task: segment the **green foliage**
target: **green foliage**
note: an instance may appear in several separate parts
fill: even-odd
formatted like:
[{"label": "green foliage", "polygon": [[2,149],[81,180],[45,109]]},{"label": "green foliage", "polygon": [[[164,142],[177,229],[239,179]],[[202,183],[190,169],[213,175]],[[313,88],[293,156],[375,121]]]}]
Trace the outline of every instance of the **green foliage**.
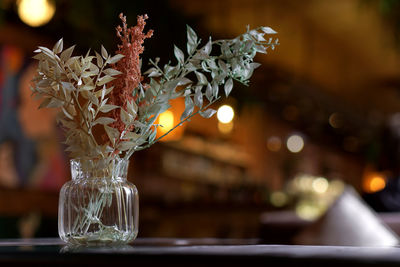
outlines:
[{"label": "green foliage", "polygon": [[[147,77],[148,84],[139,85],[133,92],[135,101],[127,101],[126,108],[110,104],[108,96],[113,89],[108,83],[117,78],[120,72],[113,68],[113,65],[124,57],[119,54],[111,56],[102,45],[100,52],[92,56],[89,51],[85,56],[72,56],[74,46],[63,51],[63,39],[59,40],[51,50],[44,47],[39,47],[34,58],[39,61],[37,75],[34,80],[33,92],[43,98],[40,108],[62,108],[58,120],[66,131],[65,144],[72,157],[87,158],[110,158],[116,156],[128,158],[135,152],[149,147],[197,114],[209,119],[216,112],[209,107],[221,97],[221,91],[227,98],[233,89],[233,80],[247,85],[254,71],[260,64],[253,62],[256,53],[264,53],[278,45],[278,39],[269,38],[267,41],[263,36],[277,33],[267,26],[251,30],[233,39],[212,41],[211,37],[204,46],[200,47],[201,41],[191,27],[187,26],[187,39],[186,54],[178,47],[174,45],[175,65],[170,63],[159,67],[159,59],[149,60],[152,67],[144,73]],[[157,129],[160,125],[155,123],[159,115],[170,108],[169,101],[179,97],[185,97],[185,110],[181,115],[180,122],[164,135],[156,138]],[[119,130],[110,126],[115,120],[109,112],[120,108],[120,117],[125,125],[125,130]],[[108,138],[106,142],[98,142],[93,135],[93,128],[97,125],[101,125]],[[194,80],[187,78],[193,76]]]}]

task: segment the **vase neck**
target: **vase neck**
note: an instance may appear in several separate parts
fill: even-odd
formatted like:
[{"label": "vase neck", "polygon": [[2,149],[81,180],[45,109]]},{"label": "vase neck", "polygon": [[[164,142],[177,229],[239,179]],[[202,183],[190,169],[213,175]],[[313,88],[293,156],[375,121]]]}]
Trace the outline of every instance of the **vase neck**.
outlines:
[{"label": "vase neck", "polygon": [[88,159],[74,159],[70,160],[71,170],[71,175],[73,180],[82,179],[94,179],[98,178],[119,179],[126,179],[129,162],[130,161],[122,159],[116,158],[111,159],[94,159],[96,160]]}]

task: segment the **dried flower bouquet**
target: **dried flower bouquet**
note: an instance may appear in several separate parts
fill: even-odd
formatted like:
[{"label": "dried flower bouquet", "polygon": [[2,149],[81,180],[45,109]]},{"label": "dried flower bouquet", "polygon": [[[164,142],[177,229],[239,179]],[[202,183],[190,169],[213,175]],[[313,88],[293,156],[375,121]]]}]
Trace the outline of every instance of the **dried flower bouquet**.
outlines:
[{"label": "dried flower bouquet", "polygon": [[[201,42],[191,27],[187,26],[187,55],[175,45],[174,50],[176,65],[167,64],[159,67],[159,59],[150,60],[151,67],[142,77],[140,55],[144,49],[142,45],[145,39],[152,36],[153,30],[143,33],[146,16],[138,16],[136,26],[128,28],[125,17],[121,14],[122,26],[116,27],[117,35],[121,42],[115,55],[110,55],[102,45],[100,53],[90,54],[90,50],[85,56],[72,56],[74,46],[63,51],[63,39],[59,40],[51,50],[45,47],[39,47],[34,58],[39,61],[37,75],[34,79],[33,93],[44,99],[39,107],[56,108],[62,109],[57,119],[65,130],[66,136],[65,143],[72,158],[102,159],[118,157],[128,159],[136,151],[148,148],[170,132],[156,138],[157,128],[163,126],[156,124],[157,117],[163,112],[170,108],[169,101],[182,96],[185,100],[185,109],[178,123],[171,131],[197,114],[207,118],[211,117],[216,111],[209,107],[221,97],[222,87],[226,96],[230,95],[235,80],[246,85],[259,64],[252,61],[257,53],[266,53],[267,49],[274,49],[279,40],[271,38],[265,39],[263,36],[277,33],[269,27],[262,27],[252,30],[248,29],[245,33],[231,40],[209,40],[204,46],[199,47]],[[191,72],[196,79],[192,80],[187,77]]]},{"label": "dried flower bouquet", "polygon": [[[63,39],[59,40],[51,50],[45,47],[39,47],[34,58],[39,61],[37,74],[33,81],[32,94],[43,99],[40,107],[59,108],[58,122],[65,131],[66,136],[65,143],[71,157],[77,159],[71,161],[71,170],[73,181],[67,182],[60,191],[59,216],[59,234],[64,241],[76,244],[128,243],[137,237],[137,189],[126,180],[127,162],[134,152],[150,147],[177,127],[197,114],[207,118],[211,117],[216,111],[209,107],[223,95],[229,96],[235,80],[246,85],[259,64],[252,61],[257,53],[266,53],[267,49],[274,49],[279,40],[271,38],[265,39],[264,35],[277,33],[268,27],[262,27],[252,30],[248,29],[245,33],[231,40],[210,40],[200,48],[201,41],[191,27],[187,26],[187,55],[175,45],[174,52],[176,60],[175,65],[167,64],[160,67],[158,58],[149,62],[151,66],[142,77],[140,56],[144,49],[142,45],[144,40],[152,36],[153,30],[143,34],[146,16],[138,16],[136,26],[128,28],[125,17],[121,14],[122,26],[117,26],[117,36],[121,42],[115,55],[110,55],[102,45],[100,53],[90,54],[90,50],[85,56],[72,56],[74,46],[63,50]],[[170,108],[169,101],[181,97],[185,99],[185,109],[180,118],[180,122],[163,135],[157,138],[157,128],[163,126],[156,123],[158,116]]]}]

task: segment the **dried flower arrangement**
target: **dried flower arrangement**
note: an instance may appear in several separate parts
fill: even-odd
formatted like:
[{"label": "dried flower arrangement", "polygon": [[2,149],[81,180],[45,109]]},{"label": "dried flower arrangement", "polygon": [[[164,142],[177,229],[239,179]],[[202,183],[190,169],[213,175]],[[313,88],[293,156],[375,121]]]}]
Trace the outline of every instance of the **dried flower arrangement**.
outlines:
[{"label": "dried flower arrangement", "polygon": [[[269,27],[262,27],[252,30],[248,29],[245,33],[231,40],[210,40],[200,48],[201,41],[191,27],[187,26],[187,56],[179,47],[174,47],[176,65],[167,64],[160,67],[158,58],[149,62],[151,66],[142,77],[140,56],[143,51],[143,41],[152,36],[153,31],[143,32],[147,16],[138,16],[136,26],[128,28],[125,17],[121,14],[122,26],[116,27],[117,35],[121,42],[115,55],[110,55],[102,45],[101,52],[91,56],[90,51],[84,56],[72,56],[74,46],[63,50],[63,39],[59,40],[51,50],[45,47],[39,47],[34,58],[39,61],[37,74],[33,81],[32,91],[35,96],[44,99],[39,107],[60,108],[58,122],[65,131],[66,135],[65,143],[71,157],[77,159],[71,161],[72,178],[83,176],[90,179],[81,183],[78,179],[66,183],[60,191],[59,214],[59,234],[63,240],[74,244],[109,243],[128,243],[136,237],[138,230],[137,190],[133,185],[120,178],[126,175],[128,158],[135,152],[149,147],[197,114],[207,118],[211,117],[216,111],[209,107],[221,97],[220,86],[227,97],[231,93],[234,80],[247,85],[258,63],[253,62],[256,53],[266,53],[267,49],[273,49],[278,43],[277,39],[270,38],[266,40],[263,36],[277,33]],[[180,97],[185,99],[185,109],[176,125],[164,134],[157,138],[157,129],[163,125],[157,125],[157,119],[160,114],[169,109],[171,100]]]},{"label": "dried flower arrangement", "polygon": [[[216,111],[209,107],[220,98],[220,87],[224,89],[225,96],[229,95],[233,87],[234,80],[247,85],[258,63],[253,62],[256,53],[266,53],[267,49],[273,49],[278,43],[278,39],[269,38],[265,40],[264,35],[277,33],[269,27],[261,27],[252,30],[248,28],[245,33],[231,40],[209,40],[204,46],[199,48],[201,41],[191,27],[187,26],[187,57],[179,47],[174,46],[174,54],[177,61],[175,65],[167,64],[159,67],[159,58],[150,61],[151,67],[142,77],[140,56],[144,49],[142,45],[144,40],[152,36],[153,30],[143,33],[147,16],[138,16],[136,26],[128,28],[125,17],[121,14],[122,26],[116,27],[117,35],[121,42],[115,55],[111,56],[102,45],[100,53],[95,52],[94,56],[89,52],[84,56],[71,56],[75,46],[63,50],[63,39],[59,40],[51,50],[45,47],[39,47],[34,58],[38,60],[38,71],[32,89],[35,95],[44,99],[39,107],[60,108],[60,113],[57,120],[65,130],[66,136],[65,143],[72,158],[91,159],[123,158],[129,159],[135,151],[147,148],[157,142],[171,131],[197,114],[207,118],[211,117]],[[185,98],[185,109],[178,124],[165,134],[156,138],[157,128],[163,126],[156,124],[157,117],[163,112],[170,108],[169,101],[179,97]],[[191,72],[197,81],[186,78]],[[219,46],[219,50],[212,49]]]}]

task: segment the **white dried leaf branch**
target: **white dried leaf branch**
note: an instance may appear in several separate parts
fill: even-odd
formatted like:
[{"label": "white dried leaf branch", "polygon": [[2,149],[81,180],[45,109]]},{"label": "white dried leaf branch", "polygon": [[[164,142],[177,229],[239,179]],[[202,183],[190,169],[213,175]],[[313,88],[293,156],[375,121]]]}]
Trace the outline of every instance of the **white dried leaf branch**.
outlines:
[{"label": "white dried leaf branch", "polygon": [[[187,40],[186,53],[174,45],[175,65],[167,64],[159,67],[159,59],[149,60],[152,67],[145,72],[149,83],[145,86],[139,85],[133,92],[134,101],[128,101],[124,107],[116,106],[109,102],[109,95],[114,88],[108,85],[113,79],[119,79],[120,72],[112,67],[125,56],[118,54],[112,57],[102,45],[100,53],[95,52],[94,56],[90,55],[90,51],[84,56],[72,56],[75,45],[63,51],[63,39],[59,40],[52,50],[45,47],[39,47],[34,58],[38,60],[38,71],[34,81],[33,93],[43,98],[40,108],[62,108],[57,120],[66,131],[65,144],[72,157],[87,158],[110,158],[118,156],[128,158],[135,152],[149,147],[198,114],[205,118],[209,118],[217,112],[210,107],[221,97],[221,90],[227,98],[231,92],[235,81],[247,85],[254,71],[260,64],[253,62],[256,53],[266,53],[268,49],[273,50],[278,43],[278,39],[264,37],[277,32],[268,27],[261,27],[251,30],[233,39],[212,41],[211,37],[201,48],[201,41],[193,29],[187,26]],[[159,115],[170,108],[169,101],[179,97],[185,97],[185,108],[177,125],[156,139],[157,128],[161,125],[155,124]],[[110,126],[115,120],[107,114],[119,108],[120,117],[125,126],[122,131]],[[106,141],[93,134],[95,125],[101,125],[107,137]],[[190,73],[195,80],[188,79]]]}]

